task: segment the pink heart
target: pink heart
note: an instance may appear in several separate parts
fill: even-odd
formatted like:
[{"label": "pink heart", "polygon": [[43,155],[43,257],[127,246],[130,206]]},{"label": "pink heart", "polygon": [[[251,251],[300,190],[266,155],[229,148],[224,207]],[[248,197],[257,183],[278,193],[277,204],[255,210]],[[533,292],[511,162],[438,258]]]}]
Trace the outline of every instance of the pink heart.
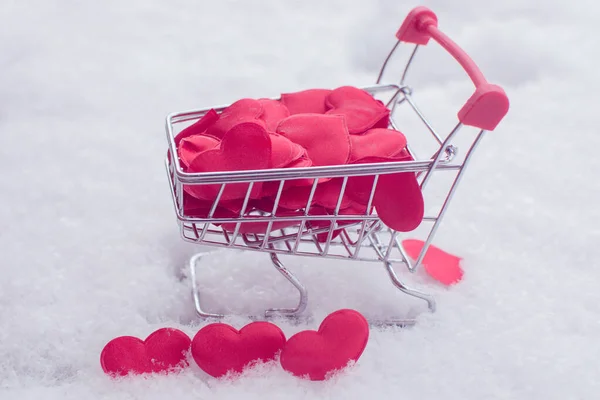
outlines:
[{"label": "pink heart", "polygon": [[325,89],[311,89],[292,93],[285,93],[281,95],[281,103],[287,107],[291,115],[309,113],[324,114],[328,109],[325,103],[325,99],[331,92],[331,90]]},{"label": "pink heart", "polygon": [[418,227],[422,221],[424,214],[424,201],[420,187],[414,173],[407,172],[405,173],[400,173],[380,175],[377,188],[373,200],[373,204],[381,221],[387,226],[397,231],[404,232],[412,231]]},{"label": "pink heart", "polygon": [[344,117],[340,116],[315,114],[297,114],[284,119],[279,125],[276,132],[305,148],[314,166],[337,165],[342,165],[346,163],[349,157],[350,151],[350,144],[348,131],[345,122]]},{"label": "pink heart", "polygon": [[190,348],[191,340],[184,332],[171,328],[163,328],[154,332],[144,340],[130,336],[117,337],[106,344],[101,353],[100,360],[102,368],[106,374],[113,376],[125,376],[129,374],[136,374],[168,372],[179,367],[187,367],[186,354]]},{"label": "pink heart", "polygon": [[401,152],[406,147],[407,143],[406,137],[400,132],[392,129],[376,128],[367,131],[362,135],[350,135],[351,149],[349,163],[358,163],[362,160],[369,157],[391,158]]},{"label": "pink heart", "polygon": [[261,361],[265,362],[273,360],[286,343],[286,337],[280,328],[270,322],[258,321],[249,324],[238,330],[229,325],[221,323],[210,324],[200,329],[193,339],[191,348],[192,356],[199,367],[208,374],[217,378],[225,376],[230,371],[240,373],[253,362]]},{"label": "pink heart", "polygon": [[264,126],[264,124],[259,118],[263,111],[263,106],[259,101],[252,99],[242,99],[233,103],[222,111],[218,120],[207,129],[206,134],[221,139],[235,126],[244,122],[261,122]]},{"label": "pink heart", "polygon": [[220,145],[220,140],[211,136],[198,134],[184,138],[179,142],[179,147],[178,149],[179,157],[186,170],[192,161],[198,154],[208,150],[214,149],[216,147]]},{"label": "pink heart", "polygon": [[307,330],[298,333],[289,338],[281,353],[280,362],[283,369],[298,377],[307,377],[311,380],[317,381],[324,380],[330,372],[346,367],[350,361],[357,361],[366,347],[369,337],[369,326],[367,321],[361,314],[354,310],[344,309],[332,313],[325,318],[317,331]]},{"label": "pink heart", "polygon": [[259,118],[264,121],[267,131],[271,132],[275,132],[278,125],[280,121],[290,116],[290,113],[286,106],[280,102],[276,100],[268,99],[259,99],[258,101],[262,106],[263,111]]},{"label": "pink heart", "polygon": [[307,151],[300,145],[293,142],[280,134],[272,133],[270,135],[272,148],[271,153],[271,168],[284,168],[298,162],[302,157],[307,158]]},{"label": "pink heart", "polygon": [[[423,259],[422,264],[426,272],[434,279],[447,286],[455,284],[462,280],[464,274],[460,264],[461,258],[446,252],[432,245],[430,245]],[[424,246],[424,241],[412,239],[408,239],[401,242],[408,256],[414,260],[418,258]]]},{"label": "pink heart", "polygon": [[332,91],[326,99],[326,104],[329,109],[326,114],[340,115],[345,116],[349,134],[361,134],[370,129],[375,128],[387,128],[389,124],[389,118],[390,112],[381,101],[375,99],[366,91],[350,86],[343,86]]},{"label": "pink heart", "polygon": [[213,109],[211,109],[201,118],[198,121],[184,129],[175,137],[175,143],[177,147],[182,140],[191,136],[204,134],[206,130],[216,122],[219,118],[218,113]]},{"label": "pink heart", "polygon": [[[197,155],[189,166],[189,172],[197,173],[223,171],[238,171],[267,169],[271,161],[271,141],[270,136],[259,122],[243,122],[235,125],[225,134],[218,149],[208,150]],[[194,197],[204,200],[215,200],[220,188],[220,184],[210,184],[208,185],[187,185],[183,188]],[[248,189],[248,183],[234,183],[227,185],[221,197],[222,200],[228,200],[243,199]],[[260,197],[262,182],[254,183],[250,197],[255,198]]]}]

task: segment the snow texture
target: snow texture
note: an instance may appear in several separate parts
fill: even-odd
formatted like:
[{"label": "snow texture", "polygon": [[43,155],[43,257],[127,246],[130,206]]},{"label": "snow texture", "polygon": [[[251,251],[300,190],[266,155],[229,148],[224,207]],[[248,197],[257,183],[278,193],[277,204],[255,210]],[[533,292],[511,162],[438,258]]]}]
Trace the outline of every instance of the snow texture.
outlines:
[{"label": "snow texture", "polygon": [[[178,375],[112,381],[102,373],[98,354],[106,342],[120,334],[144,337],[159,327],[173,326],[193,335],[203,324],[196,319],[182,267],[199,248],[180,240],[163,166],[166,143],[162,124],[168,112],[228,103],[242,97],[265,97],[307,88],[370,84],[405,14],[418,3],[393,0],[267,1],[116,0],[79,2],[64,0],[1,0],[0,11],[0,245],[0,399],[56,399],[320,399],[595,399],[600,389],[600,306],[599,281],[600,165],[598,44],[600,5],[589,0],[536,2],[531,0],[489,2],[469,0],[423,2],[439,14],[440,26],[472,55],[490,80],[505,87],[511,101],[511,110],[503,123],[481,143],[436,239],[437,245],[464,258],[465,280],[459,285],[446,290],[420,274],[408,279],[436,296],[440,307],[435,314],[423,313],[414,329],[373,330],[364,355],[354,367],[326,382],[306,382],[288,375],[276,364],[262,366],[233,381],[210,380],[194,367]],[[290,257],[282,259],[311,290],[309,310],[316,318],[310,329],[334,309],[351,307],[371,316],[409,312],[411,300],[394,289],[379,264],[343,263]],[[244,313],[293,304],[294,294],[261,253],[220,252],[206,259],[201,275],[208,308]],[[430,46],[410,74],[417,100],[442,130],[453,125],[456,112],[472,89],[463,71],[438,47]],[[288,336],[306,327],[281,324]],[[229,321],[239,328],[247,321],[239,318]]]}]

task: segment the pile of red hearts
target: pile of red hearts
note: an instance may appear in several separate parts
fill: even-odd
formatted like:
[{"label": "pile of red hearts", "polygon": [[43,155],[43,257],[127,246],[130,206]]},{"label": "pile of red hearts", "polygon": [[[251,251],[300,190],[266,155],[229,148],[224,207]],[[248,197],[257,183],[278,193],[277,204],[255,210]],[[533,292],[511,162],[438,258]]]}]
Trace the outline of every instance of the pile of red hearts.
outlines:
[{"label": "pile of red hearts", "polygon": [[[241,99],[219,113],[212,109],[199,120],[182,131],[174,138],[183,171],[193,173],[311,167],[413,160],[406,150],[407,140],[401,132],[388,128],[390,112],[381,101],[375,99],[367,92],[354,87],[344,86],[334,90],[314,89],[282,95],[280,100],[264,99]],[[374,209],[386,225],[398,231],[412,231],[422,222],[424,209],[422,195],[414,173],[394,173],[380,176],[370,211],[367,208],[375,176],[353,177],[349,179],[341,203],[340,215],[369,215]],[[330,215],[336,207],[342,187],[342,178],[320,178],[312,202],[308,205],[313,179],[295,179],[286,181],[278,205],[276,216],[301,216],[309,206],[309,215]],[[218,184],[204,185],[185,185],[184,212],[187,216],[206,217],[220,189]],[[238,217],[249,188],[249,183],[227,184],[213,217],[224,218]],[[257,210],[271,213],[280,182],[254,182],[250,192],[247,213]],[[265,231],[266,223],[244,223],[241,233],[260,233]],[[278,229],[298,222],[280,222],[271,228]],[[224,228],[229,230],[233,226],[225,224]]]},{"label": "pile of red hearts", "polygon": [[247,325],[239,331],[229,325],[221,323],[210,324],[199,330],[193,339],[180,330],[169,328],[158,329],[143,341],[135,337],[123,336],[111,340],[104,348],[101,354],[101,364],[104,372],[112,376],[123,376],[135,374],[172,372],[188,367],[188,352],[202,370],[211,376],[219,378],[231,373],[238,373],[258,362],[268,362],[279,357],[280,363],[285,370],[296,376],[313,380],[324,380],[331,373],[347,366],[349,362],[357,361],[365,349],[369,335],[369,328],[366,319],[357,311],[346,309],[336,311],[325,318],[317,331],[302,331],[287,339],[279,327],[269,322],[254,322]]}]

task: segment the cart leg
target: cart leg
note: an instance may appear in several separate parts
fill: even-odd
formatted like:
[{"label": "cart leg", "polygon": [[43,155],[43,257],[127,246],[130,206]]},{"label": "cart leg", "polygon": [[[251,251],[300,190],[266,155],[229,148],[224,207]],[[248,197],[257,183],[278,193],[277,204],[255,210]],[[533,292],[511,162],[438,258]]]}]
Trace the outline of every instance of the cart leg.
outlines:
[{"label": "cart leg", "polygon": [[395,287],[404,293],[409,295],[423,300],[427,302],[428,307],[431,312],[435,312],[436,308],[436,304],[433,297],[417,290],[409,288],[400,281],[395,272],[392,265],[389,261],[384,261],[384,264],[390,278]]},{"label": "cart leg", "polygon": [[224,315],[211,313],[204,311],[201,306],[199,289],[196,277],[196,272],[197,266],[199,262],[207,253],[200,253],[195,255],[190,259],[189,263],[190,273],[190,277],[192,284],[192,291],[196,312],[201,318],[206,319],[214,318],[219,319],[224,317]]},{"label": "cart leg", "polygon": [[303,284],[283,265],[276,253],[270,253],[271,260],[275,268],[298,290],[300,297],[298,304],[295,308],[273,308],[265,310],[265,317],[271,317],[277,315],[296,317],[305,311],[308,300],[307,291]]}]

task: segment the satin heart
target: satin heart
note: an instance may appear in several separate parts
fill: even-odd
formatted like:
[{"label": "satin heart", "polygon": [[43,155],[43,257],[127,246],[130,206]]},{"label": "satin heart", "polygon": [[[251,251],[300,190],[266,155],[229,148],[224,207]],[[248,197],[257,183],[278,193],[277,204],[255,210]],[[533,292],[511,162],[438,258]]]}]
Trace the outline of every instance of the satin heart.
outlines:
[{"label": "satin heart", "polygon": [[388,227],[401,232],[408,232],[417,228],[423,220],[424,214],[424,202],[422,193],[418,182],[414,173],[410,172],[405,173],[385,174],[379,176],[378,185],[373,200],[373,204],[380,219]]},{"label": "satin heart", "polygon": [[357,361],[362,354],[367,344],[369,336],[369,328],[368,323],[362,315],[354,310],[345,309],[336,311],[325,318],[317,331],[302,331],[289,338],[281,354],[280,363],[285,370],[299,377],[307,377],[311,380],[324,380],[329,373],[346,367],[350,361]]},{"label": "satin heart", "polygon": [[349,163],[358,163],[362,160],[369,157],[392,158],[400,152],[406,147],[407,143],[406,137],[400,132],[392,129],[375,128],[367,131],[361,135],[350,135],[351,149]]},{"label": "satin heart", "polygon": [[260,99],[257,101],[261,104],[263,111],[259,118],[264,122],[266,127],[267,131],[271,132],[275,132],[278,125],[280,121],[290,116],[290,113],[287,107],[279,101],[270,99]]},{"label": "satin heart", "polygon": [[272,149],[271,152],[271,168],[285,168],[299,161],[302,157],[306,158],[308,157],[307,152],[302,146],[293,142],[280,134],[272,133],[270,136]]},{"label": "satin heart", "polygon": [[207,113],[196,122],[182,130],[175,138],[175,143],[177,147],[182,140],[191,136],[204,134],[208,128],[212,126],[219,119],[219,115],[214,109],[210,109]]},{"label": "satin heart", "polygon": [[[328,181],[318,184],[313,196],[311,203],[307,204],[313,186],[296,186],[285,190],[281,195],[279,204],[283,207],[291,210],[295,210],[308,207],[312,205],[318,205],[328,209],[335,209],[337,205],[343,182],[343,178],[335,178]],[[341,202],[340,208],[347,208],[350,204],[351,199],[344,195]]]},{"label": "satin heart", "polygon": [[350,86],[344,86],[334,90],[326,97],[326,105],[329,109],[326,114],[340,115],[345,117],[349,134],[361,134],[372,128],[387,128],[389,124],[389,120],[390,112],[381,101],[375,99],[366,91]]},{"label": "satin heart", "polygon": [[138,374],[164,372],[187,366],[186,354],[190,348],[191,342],[190,338],[182,331],[170,328],[163,328],[154,332],[144,340],[135,337],[127,336],[117,337],[106,344],[101,353],[100,360],[102,368],[106,374],[113,376],[124,376],[130,374]]},{"label": "satin heart", "polygon": [[[240,224],[239,233],[246,234],[250,233],[257,234],[262,234],[266,232],[268,227],[268,222],[244,222]],[[271,232],[273,232],[288,227],[300,225],[300,221],[274,221],[271,226]],[[304,214],[298,211],[280,210],[276,213],[277,217],[288,217],[301,216]],[[226,223],[222,224],[222,228],[229,232],[234,232],[236,227],[236,223]]]},{"label": "satin heart", "polygon": [[[460,264],[462,258],[456,256],[446,252],[435,246],[430,245],[422,261],[422,264],[426,272],[434,279],[447,286],[455,284],[461,281],[464,274]],[[412,239],[408,239],[401,242],[408,256],[414,260],[417,260],[424,246],[424,241]]]},{"label": "satin heart", "polygon": [[338,165],[342,165],[346,163],[349,157],[350,151],[350,141],[344,118],[341,116],[314,114],[297,114],[284,119],[279,125],[276,132],[305,148],[314,166]]},{"label": "satin heart", "polygon": [[[271,161],[271,141],[270,136],[261,124],[254,122],[242,122],[232,127],[225,135],[218,149],[208,150],[197,155],[189,166],[189,172],[200,173],[204,172],[227,171],[259,170],[268,168]],[[191,195],[202,200],[215,200],[221,185],[217,184],[208,185],[185,185],[184,189]],[[228,200],[243,199],[246,195],[249,183],[234,183],[227,185],[222,194],[221,199]],[[250,197],[255,198],[260,197],[262,183],[258,182],[253,185]]]},{"label": "satin heart", "polygon": [[324,114],[328,109],[325,103],[325,99],[331,92],[331,90],[325,89],[310,89],[293,93],[285,93],[281,95],[281,103],[285,105],[289,111],[291,115],[309,113]]},{"label": "satin heart", "polygon": [[259,101],[252,99],[242,99],[233,103],[222,111],[218,120],[207,129],[206,134],[222,139],[234,126],[246,122],[259,122],[263,125],[265,124],[259,118],[263,111],[263,107]]},{"label": "satin heart", "polygon": [[188,168],[192,161],[199,153],[216,148],[220,144],[220,140],[214,137],[206,135],[194,135],[182,139],[179,144],[178,149],[179,157],[183,165],[185,170]]},{"label": "satin heart", "polygon": [[228,325],[221,323],[210,324],[202,328],[193,338],[191,348],[192,356],[200,368],[208,374],[214,377],[223,377],[229,372],[240,373],[251,364],[258,361],[267,362],[274,359],[277,354],[283,347],[286,341],[284,333],[274,324],[267,322],[253,322],[243,327],[240,331]]}]

